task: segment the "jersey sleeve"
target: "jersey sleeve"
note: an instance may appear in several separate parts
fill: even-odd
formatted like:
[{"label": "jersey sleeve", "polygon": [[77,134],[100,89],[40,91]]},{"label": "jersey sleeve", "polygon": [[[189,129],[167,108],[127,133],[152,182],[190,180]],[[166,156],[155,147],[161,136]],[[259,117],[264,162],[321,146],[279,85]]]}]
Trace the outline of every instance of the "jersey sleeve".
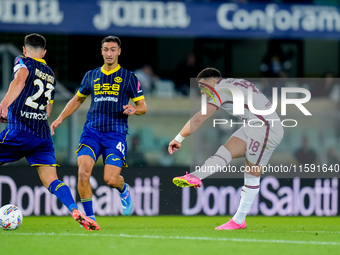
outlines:
[{"label": "jersey sleeve", "polygon": [[135,102],[139,101],[145,98],[143,94],[143,92],[140,83],[137,78],[137,76],[133,73],[131,73],[131,77],[130,77],[128,93],[131,99]]},{"label": "jersey sleeve", "polygon": [[23,60],[24,57],[22,56],[17,56],[14,61],[13,73],[16,73],[20,68],[24,68],[28,69],[26,65]]},{"label": "jersey sleeve", "polygon": [[218,88],[216,85],[214,93],[213,92],[212,96],[208,102],[208,104],[214,105],[217,109],[223,105],[225,103],[232,103],[233,99],[231,92],[227,89],[223,88]]},{"label": "jersey sleeve", "polygon": [[77,93],[78,96],[81,97],[86,97],[91,94],[91,89],[90,91],[91,86],[90,81],[90,76],[88,71],[83,78],[82,83],[81,81],[80,87]]}]

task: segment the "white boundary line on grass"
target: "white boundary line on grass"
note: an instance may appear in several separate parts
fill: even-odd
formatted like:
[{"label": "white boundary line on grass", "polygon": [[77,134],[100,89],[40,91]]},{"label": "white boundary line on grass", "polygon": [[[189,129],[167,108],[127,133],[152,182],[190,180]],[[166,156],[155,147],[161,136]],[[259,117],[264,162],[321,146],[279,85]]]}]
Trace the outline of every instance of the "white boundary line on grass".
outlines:
[{"label": "white boundary line on grass", "polygon": [[[340,231],[332,231],[316,230],[312,231],[304,230],[297,230],[295,231],[282,231],[279,233],[310,233],[327,234],[340,234]],[[249,230],[248,228],[247,232],[259,232],[264,233],[262,232],[273,233],[277,233],[277,231],[273,230]]]},{"label": "white boundary line on grass", "polygon": [[88,236],[90,237],[94,235],[101,237],[110,237],[133,238],[157,239],[189,240],[219,241],[240,242],[245,242],[268,243],[275,243],[290,244],[325,245],[339,245],[340,247],[340,242],[331,242],[309,241],[287,240],[263,239],[229,238],[220,238],[206,237],[184,236],[163,236],[141,235],[117,234],[113,234],[89,233],[85,234],[77,233],[47,233],[43,232],[39,233],[26,233],[14,232],[16,233],[11,232],[10,234],[17,235],[22,235],[39,236],[43,235],[50,236]]}]

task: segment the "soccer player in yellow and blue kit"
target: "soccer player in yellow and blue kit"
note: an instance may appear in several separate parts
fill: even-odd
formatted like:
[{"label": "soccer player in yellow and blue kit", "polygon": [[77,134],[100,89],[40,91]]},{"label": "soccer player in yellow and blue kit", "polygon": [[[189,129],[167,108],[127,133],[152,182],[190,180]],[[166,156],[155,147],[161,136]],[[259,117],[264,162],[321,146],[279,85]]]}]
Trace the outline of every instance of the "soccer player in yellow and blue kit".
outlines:
[{"label": "soccer player in yellow and blue kit", "polygon": [[16,161],[25,156],[30,165],[36,167],[40,178],[44,186],[62,202],[72,213],[72,217],[76,220],[88,230],[100,230],[98,224],[77,210],[77,206],[71,194],[69,187],[58,179],[56,168],[55,154],[47,118],[51,112],[55,91],[56,80],[53,72],[43,58],[46,52],[46,41],[44,37],[38,34],[30,34],[25,37],[23,51],[23,55],[17,56],[14,63],[14,70],[11,83],[7,92],[0,105],[0,122],[8,122],[8,126],[0,134],[0,165]]},{"label": "soccer player in yellow and blue kit", "polygon": [[[91,95],[91,103],[81,137],[78,150],[76,151],[79,170],[78,177],[78,190],[86,215],[95,220],[92,202],[92,189],[89,182],[93,167],[99,156],[102,155],[104,163],[104,180],[110,187],[115,188],[119,191],[124,215],[129,215],[133,208],[129,185],[124,182],[124,178],[120,175],[122,166],[126,166],[126,136],[128,133],[128,116],[133,114],[140,115],[146,113],[147,109],[144,96],[136,75],[132,72],[125,69],[118,64],[118,58],[121,53],[121,42],[119,38],[115,36],[108,36],[103,39],[101,44],[102,46],[101,50],[104,61],[104,65],[93,70],[88,71],[84,77],[77,93],[68,103],[57,119],[51,124],[51,130],[53,135],[55,129],[61,124],[63,120],[75,112],[78,108],[85,100],[87,96]],[[135,106],[129,105],[129,98],[135,103]]]}]

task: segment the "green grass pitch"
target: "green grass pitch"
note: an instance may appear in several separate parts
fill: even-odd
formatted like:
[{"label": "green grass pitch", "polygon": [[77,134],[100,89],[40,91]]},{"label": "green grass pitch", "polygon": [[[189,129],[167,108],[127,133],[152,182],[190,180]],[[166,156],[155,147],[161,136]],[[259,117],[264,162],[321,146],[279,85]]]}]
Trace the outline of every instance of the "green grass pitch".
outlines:
[{"label": "green grass pitch", "polygon": [[135,216],[97,217],[97,221],[101,227],[102,231],[87,231],[70,217],[42,216],[38,217],[25,217],[22,226],[16,230],[0,230],[1,254],[39,255],[66,254],[77,255],[124,254],[122,255],[139,254],[203,254],[207,255],[224,254],[250,254],[254,255],[277,254],[339,254],[340,246],[340,217],[277,217],[247,216],[247,229],[230,231],[214,230],[214,228],[226,222],[229,218],[225,217],[193,216],[194,217],[175,216],[139,217]]}]

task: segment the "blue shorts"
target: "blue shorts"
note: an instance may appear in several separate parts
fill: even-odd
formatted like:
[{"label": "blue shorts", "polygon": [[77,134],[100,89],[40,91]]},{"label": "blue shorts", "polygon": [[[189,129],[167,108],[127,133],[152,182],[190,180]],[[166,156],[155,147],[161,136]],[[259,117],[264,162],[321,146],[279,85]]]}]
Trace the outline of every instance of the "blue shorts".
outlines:
[{"label": "blue shorts", "polygon": [[110,161],[106,160],[112,156],[117,156],[121,158],[123,167],[127,167],[126,160],[126,154],[127,148],[126,139],[126,135],[120,133],[114,132],[101,132],[95,129],[84,127],[84,129],[80,139],[79,146],[76,152],[78,156],[85,155],[91,156],[94,160],[96,162],[101,154],[102,155],[104,164],[108,164],[117,165]]},{"label": "blue shorts", "polygon": [[40,138],[36,136],[23,131],[13,130],[7,128],[0,133],[0,165],[3,164],[13,162],[25,157],[31,166],[37,166],[44,165],[57,166],[55,158],[55,152],[52,140],[51,138]]}]

